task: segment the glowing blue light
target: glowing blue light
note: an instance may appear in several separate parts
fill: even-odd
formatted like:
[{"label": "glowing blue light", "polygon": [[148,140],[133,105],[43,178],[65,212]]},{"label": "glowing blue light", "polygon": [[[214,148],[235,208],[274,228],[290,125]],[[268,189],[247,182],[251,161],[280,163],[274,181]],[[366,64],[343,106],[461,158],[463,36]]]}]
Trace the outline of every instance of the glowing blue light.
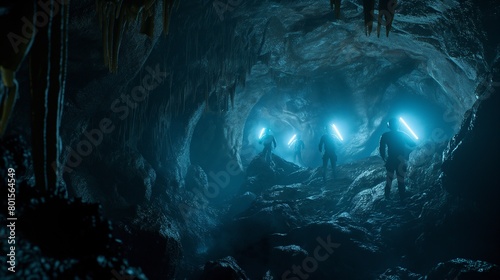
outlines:
[{"label": "glowing blue light", "polygon": [[289,146],[291,146],[294,142],[295,140],[296,142],[296,138],[297,134],[294,134],[292,138],[289,140],[288,145]]},{"label": "glowing blue light", "polygon": [[401,116],[399,119],[405,126],[410,132],[416,140],[420,139],[418,137],[409,126]]},{"label": "glowing blue light", "polygon": [[259,139],[261,139],[263,136],[265,132],[266,128],[262,128],[262,129],[259,135]]},{"label": "glowing blue light", "polygon": [[332,124],[332,126],[334,129],[337,135],[341,141],[343,141],[343,137],[341,135],[335,124]]}]

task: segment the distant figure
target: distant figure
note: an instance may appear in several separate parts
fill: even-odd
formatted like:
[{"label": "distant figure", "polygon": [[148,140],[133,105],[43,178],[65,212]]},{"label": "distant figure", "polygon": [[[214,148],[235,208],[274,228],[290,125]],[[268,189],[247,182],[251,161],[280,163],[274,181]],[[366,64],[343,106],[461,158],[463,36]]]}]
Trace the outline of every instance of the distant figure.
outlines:
[{"label": "distant figure", "polygon": [[305,164],[303,164],[302,155],[302,151],[305,147],[304,142],[302,141],[300,136],[297,136],[297,138],[293,143],[294,156],[293,157],[294,162],[297,163],[302,166]]},{"label": "distant figure", "polygon": [[340,19],[340,12],[341,0],[330,0],[330,5],[332,10],[334,10],[334,12],[336,19]]},{"label": "distant figure", "polygon": [[366,36],[370,36],[372,32],[373,29],[374,15],[375,0],[363,0],[363,10],[364,16],[365,30]]},{"label": "distant figure", "polygon": [[[381,136],[379,150],[381,156],[384,161],[387,172],[386,178],[385,193],[386,200],[389,198],[392,182],[394,178],[394,172],[396,172],[397,178],[399,195],[401,200],[404,200],[405,196],[405,181],[404,181],[407,169],[407,164],[411,150],[416,144],[410,137],[410,136],[402,132],[398,131],[399,127],[399,121],[395,118],[391,118],[387,124],[388,127],[391,131],[385,133]],[[387,155],[386,152],[386,146],[387,148]]]},{"label": "distant figure", "polygon": [[379,11],[378,18],[377,33],[377,37],[380,37],[381,27],[383,25],[385,26],[386,30],[386,37],[388,37],[391,30],[395,14],[395,10],[397,5],[397,0],[379,0]]},{"label": "distant figure", "polygon": [[259,143],[264,145],[264,148],[262,152],[266,161],[267,162],[271,162],[272,158],[272,149],[277,147],[276,146],[276,141],[274,137],[271,133],[271,129],[267,129],[266,132],[259,142]]},{"label": "distant figure", "polygon": [[337,159],[337,156],[335,150],[335,144],[336,138],[333,134],[327,130],[329,129],[325,129],[325,133],[321,138],[319,145],[319,151],[322,152],[324,146],[323,163],[323,180],[326,181],[326,175],[328,164],[329,160],[332,168],[332,174],[336,173],[335,172],[335,168]]}]

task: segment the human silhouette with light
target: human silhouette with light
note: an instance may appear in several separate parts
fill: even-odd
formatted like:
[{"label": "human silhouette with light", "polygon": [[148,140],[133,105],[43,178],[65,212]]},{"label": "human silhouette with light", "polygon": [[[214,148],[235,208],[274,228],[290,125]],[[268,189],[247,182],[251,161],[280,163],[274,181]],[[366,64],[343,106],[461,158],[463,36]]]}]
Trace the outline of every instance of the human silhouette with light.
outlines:
[{"label": "human silhouette with light", "polygon": [[405,176],[407,171],[409,156],[412,148],[416,146],[416,143],[406,133],[399,131],[399,122],[397,118],[392,118],[388,121],[387,125],[390,131],[383,134],[380,139],[379,151],[382,158],[384,160],[387,173],[386,175],[385,198],[389,200],[391,186],[394,179],[394,173],[396,173],[399,194],[401,201],[405,199],[406,192],[405,181]]},{"label": "human silhouette with light", "polygon": [[325,132],[322,136],[320,140],[319,147],[319,151],[322,153],[324,148],[324,153],[322,158],[323,160],[323,180],[326,181],[326,175],[329,161],[332,169],[332,174],[335,174],[335,170],[337,159],[336,150],[336,146],[335,142],[337,141],[336,135],[335,137],[331,129],[325,128]]}]

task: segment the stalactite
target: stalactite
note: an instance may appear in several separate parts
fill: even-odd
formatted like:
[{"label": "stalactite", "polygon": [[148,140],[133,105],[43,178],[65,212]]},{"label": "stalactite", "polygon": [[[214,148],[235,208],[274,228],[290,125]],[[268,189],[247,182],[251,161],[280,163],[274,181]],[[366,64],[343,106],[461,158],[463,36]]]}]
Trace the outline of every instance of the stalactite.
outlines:
[{"label": "stalactite", "polygon": [[146,7],[142,12],[141,30],[140,31],[141,33],[151,37],[154,35],[155,20],[154,16],[156,11],[155,9],[155,5],[154,5],[149,8]]},{"label": "stalactite", "polygon": [[[127,2],[124,0],[96,0],[96,12],[98,16],[103,40],[103,50],[104,64],[109,68],[110,72],[116,72],[118,68],[118,62],[119,52],[124,31],[125,31],[131,22],[136,21],[142,11],[141,32],[149,36],[153,36],[154,34],[156,7],[160,1],[152,0],[146,0],[141,6],[137,6],[137,2]],[[178,7],[180,1],[170,0],[163,0],[163,33],[168,35],[169,22],[174,7]]]},{"label": "stalactite", "polygon": [[101,0],[97,0],[97,11],[101,28],[103,41],[103,51],[104,63],[112,73],[117,71],[118,63],[119,51],[124,31],[127,29],[130,21],[135,19],[137,11],[137,7],[123,7],[123,1],[115,2],[108,2]]}]

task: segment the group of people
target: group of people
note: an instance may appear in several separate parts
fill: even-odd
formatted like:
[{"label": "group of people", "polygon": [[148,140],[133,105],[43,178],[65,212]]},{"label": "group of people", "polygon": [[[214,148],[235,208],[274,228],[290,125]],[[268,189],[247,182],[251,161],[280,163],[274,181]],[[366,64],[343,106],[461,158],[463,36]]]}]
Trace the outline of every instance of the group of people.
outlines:
[{"label": "group of people", "polygon": [[[409,154],[416,144],[406,133],[399,131],[399,119],[392,118],[386,123],[390,131],[386,132],[381,136],[379,146],[379,152],[381,157],[385,163],[386,173],[385,196],[388,200],[390,193],[392,182],[396,177],[400,199],[404,200],[406,196],[405,176],[408,166]],[[322,171],[323,173],[323,180],[326,181],[328,165],[329,162],[334,176],[337,160],[336,146],[340,142],[338,137],[331,131],[325,128],[325,132],[320,139],[318,148],[320,153],[323,153],[322,159],[323,163]],[[266,162],[271,162],[272,158],[272,150],[276,148],[276,141],[269,128],[259,141],[264,147],[262,153]],[[306,147],[299,135],[294,141],[291,146],[294,152],[293,160],[297,163],[303,165],[302,156],[302,150]]]},{"label": "group of people", "polygon": [[[337,160],[336,149],[336,142],[338,142],[338,138],[326,128],[325,127],[325,131],[320,140],[319,149],[320,154],[324,149],[323,160],[323,178],[326,182],[326,177],[328,165],[329,161],[332,168],[332,173],[334,173],[335,168]],[[262,153],[266,162],[271,162],[272,156],[272,149],[276,149],[276,140],[272,134],[270,129],[267,129],[261,140],[259,141],[264,147]],[[299,164],[304,165],[302,158],[302,151],[305,147],[304,143],[299,134],[294,141],[290,145],[294,152],[293,158],[294,162]]]}]

